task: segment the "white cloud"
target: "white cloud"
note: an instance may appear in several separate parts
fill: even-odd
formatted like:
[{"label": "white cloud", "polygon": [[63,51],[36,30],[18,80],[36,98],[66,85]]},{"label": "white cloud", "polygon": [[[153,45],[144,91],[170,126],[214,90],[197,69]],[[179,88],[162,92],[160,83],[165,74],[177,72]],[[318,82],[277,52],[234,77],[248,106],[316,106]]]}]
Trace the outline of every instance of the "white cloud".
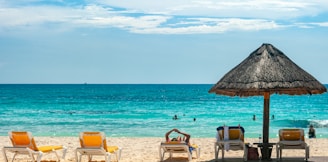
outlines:
[{"label": "white cloud", "polygon": [[328,22],[321,22],[319,23],[312,23],[310,24],[317,25],[323,27],[328,27]]},{"label": "white cloud", "polygon": [[[69,27],[116,27],[138,33],[168,33],[172,34],[209,33],[219,33],[231,30],[254,30],[271,29],[279,27],[274,22],[263,20],[253,19],[255,20],[247,20],[231,18],[232,19],[208,18],[185,18],[176,22],[167,23],[169,22],[167,21],[174,18],[172,16],[160,15],[128,16],[121,15],[110,9],[94,5],[90,5],[83,8],[65,8],[44,6],[15,8],[2,8],[2,13],[0,17],[0,25],[3,27],[9,27],[40,26],[45,25],[49,23],[68,24]],[[183,27],[181,21],[186,22],[191,21],[195,24],[189,24],[185,23]]]},{"label": "white cloud", "polygon": [[306,0],[291,0],[287,1],[283,0],[272,0],[268,1],[260,0],[164,0],[166,1],[158,0],[137,0],[139,1],[131,0],[118,1],[116,0],[99,0],[98,3],[105,4],[111,6],[115,6],[125,8],[129,10],[136,10],[140,12],[147,13],[157,13],[173,15],[190,16],[196,16],[229,17],[241,17],[254,18],[277,19],[282,19],[293,18],[303,16],[312,16],[320,13],[328,9],[328,5],[326,0],[314,0],[310,1]]},{"label": "white cloud", "polygon": [[[60,28],[80,28],[78,27],[109,28],[114,27],[136,33],[149,34],[149,33],[168,34],[218,33],[230,31],[250,31],[275,29],[290,26],[297,26],[303,28],[312,26],[303,24],[278,24],[279,20],[304,15],[312,15],[320,12],[328,6],[322,1],[290,1],[274,0],[270,1],[254,0],[215,1],[213,0],[176,0],[154,1],[145,0],[131,1],[102,0],[97,2],[99,4],[91,4],[84,6],[67,7],[46,5],[32,6],[20,6],[2,5],[5,7],[0,7],[0,28],[8,28],[12,29],[17,28],[47,28],[49,24],[53,24],[58,25],[58,30],[64,30]],[[327,24],[321,23],[316,25],[326,27]],[[122,10],[114,9],[121,6]]]},{"label": "white cloud", "polygon": [[166,22],[166,20],[170,17],[164,16],[147,16],[137,17],[117,16],[112,16],[110,17],[95,17],[88,19],[78,19],[73,21],[73,22],[82,26],[88,26],[109,27],[116,27],[126,29],[133,28],[137,28],[137,29],[141,28],[145,29],[158,27],[160,24]]},{"label": "white cloud", "polygon": [[[205,18],[207,19],[198,18],[200,19],[195,19],[193,20],[198,20],[198,25],[194,22],[192,26],[176,27],[171,28],[167,27],[160,27],[149,29],[132,29],[132,32],[139,33],[143,33],[147,34],[151,33],[164,34],[185,34],[204,33],[208,34],[209,33],[221,33],[229,31],[240,30],[247,31],[264,30],[275,29],[283,27],[271,21],[262,20],[258,20],[254,19],[255,20],[233,19],[211,19]],[[212,24],[214,23],[216,25],[206,25],[208,24]],[[185,23],[183,24],[187,24],[189,23]]]},{"label": "white cloud", "polygon": [[80,15],[76,12],[78,11],[73,12],[69,9],[67,8],[51,7],[24,7],[20,8],[2,8],[0,11],[1,12],[0,17],[0,26],[5,26],[10,27],[27,25],[31,25],[40,24],[48,22],[65,22],[69,21],[72,17]]},{"label": "white cloud", "polygon": [[328,27],[328,22],[311,22],[307,23],[295,23],[294,25],[300,28],[309,28],[324,27]]}]

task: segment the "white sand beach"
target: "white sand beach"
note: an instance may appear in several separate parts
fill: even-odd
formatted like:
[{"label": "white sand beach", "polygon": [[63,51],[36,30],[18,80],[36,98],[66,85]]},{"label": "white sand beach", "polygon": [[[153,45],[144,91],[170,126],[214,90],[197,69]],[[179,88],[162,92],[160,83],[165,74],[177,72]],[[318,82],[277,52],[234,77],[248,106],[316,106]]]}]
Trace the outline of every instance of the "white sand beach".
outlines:
[{"label": "white sand beach", "polygon": [[[164,138],[126,138],[122,137],[118,138],[111,138],[107,137],[107,141],[108,145],[116,145],[122,148],[122,153],[121,162],[159,162],[159,148],[160,142],[164,140]],[[65,145],[68,149],[67,154],[65,160],[60,160],[66,162],[75,162],[75,156],[74,152],[76,148],[80,146],[79,142],[78,137],[34,137],[38,146],[47,145]],[[199,145],[201,149],[200,154],[200,158],[196,159],[194,154],[193,157],[193,161],[215,161],[214,156],[214,145],[215,138],[191,138],[191,142]],[[308,160],[315,159],[318,157],[323,161],[328,161],[328,139],[324,138],[317,139],[306,139],[306,141],[310,146],[310,159]],[[301,160],[304,156],[304,150],[287,150],[283,152],[283,158],[293,157],[297,157]],[[237,161],[242,161],[243,151],[230,151],[225,154],[226,159],[237,159]],[[187,157],[186,154],[174,154],[172,159],[168,159],[169,155],[167,154],[164,159],[164,161],[187,161]],[[0,144],[1,149],[5,146],[11,146],[11,143],[8,137],[2,135],[0,138],[1,143]],[[24,162],[28,161],[28,156],[21,155],[16,157],[15,162]],[[55,156],[50,154],[42,158],[43,161],[47,161],[56,160]],[[245,142],[253,143],[259,140],[255,138],[246,138]],[[272,154],[272,159],[276,159],[276,150],[274,146]],[[11,160],[13,155],[14,154],[10,153],[8,155],[9,160]],[[270,142],[277,142],[278,139],[270,139]],[[0,162],[4,161],[4,157],[0,155]],[[100,157],[94,159],[99,161],[104,158]],[[82,161],[87,161],[86,157]],[[221,154],[219,158],[221,160]],[[111,159],[115,161],[115,158]]]}]

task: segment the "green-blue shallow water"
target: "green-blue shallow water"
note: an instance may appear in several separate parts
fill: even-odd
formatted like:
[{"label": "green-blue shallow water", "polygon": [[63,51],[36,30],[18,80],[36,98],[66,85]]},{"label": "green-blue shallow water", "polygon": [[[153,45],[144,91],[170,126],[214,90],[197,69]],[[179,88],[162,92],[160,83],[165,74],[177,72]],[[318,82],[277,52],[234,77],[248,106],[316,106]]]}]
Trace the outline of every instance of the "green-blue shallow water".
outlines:
[{"label": "green-blue shallow water", "polygon": [[[263,96],[242,98],[223,96],[207,93],[212,85],[208,84],[104,84],[0,84],[0,136],[6,136],[8,131],[17,130],[31,131],[35,136],[77,136],[80,131],[104,131],[107,136],[124,137],[161,137],[169,130],[175,127],[189,133],[194,137],[215,137],[217,127],[223,125],[240,125],[244,127],[246,137],[258,137],[262,132]],[[270,119],[270,138],[277,137],[278,130],[282,128],[303,128],[307,133],[310,123],[315,126],[318,138],[328,138],[328,93],[318,95],[304,95],[300,96],[278,95],[271,95],[270,104],[270,116],[274,114],[274,119]],[[171,120],[174,115],[178,116],[179,120]],[[251,120],[255,113],[256,121]]]}]

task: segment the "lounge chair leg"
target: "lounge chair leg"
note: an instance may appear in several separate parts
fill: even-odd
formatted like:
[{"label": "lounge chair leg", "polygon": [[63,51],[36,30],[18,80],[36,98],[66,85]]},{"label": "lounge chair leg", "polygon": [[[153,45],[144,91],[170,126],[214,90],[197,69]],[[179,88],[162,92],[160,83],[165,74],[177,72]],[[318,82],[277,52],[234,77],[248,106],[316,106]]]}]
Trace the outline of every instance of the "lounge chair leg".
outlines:
[{"label": "lounge chair leg", "polygon": [[306,146],[305,150],[306,154],[305,152],[306,160],[307,161],[308,161],[309,155],[309,148],[310,147]]},{"label": "lounge chair leg", "polygon": [[67,152],[67,148],[65,147],[63,147],[62,159],[66,159],[65,158]]},{"label": "lounge chair leg", "polygon": [[279,152],[278,143],[276,146],[276,157],[278,160],[279,156]]},{"label": "lounge chair leg", "polygon": [[34,158],[35,155],[33,155],[35,154],[36,154],[36,156],[37,160],[39,157],[38,153],[37,155],[36,153],[32,154],[34,153],[31,153],[31,152],[29,153],[31,160],[32,158],[33,162],[35,161],[35,156]]},{"label": "lounge chair leg", "polygon": [[244,157],[243,155],[244,161],[247,161],[248,157],[248,147],[245,147],[244,145]]},{"label": "lounge chair leg", "polygon": [[160,161],[163,161],[164,155],[164,153],[162,153],[162,149],[163,148],[159,147],[159,151]]},{"label": "lounge chair leg", "polygon": [[57,161],[60,161],[60,158],[58,154],[54,149],[53,151],[57,158]]},{"label": "lounge chair leg", "polygon": [[165,153],[164,151],[161,157],[161,161],[165,160],[164,159]]},{"label": "lounge chair leg", "polygon": [[39,152],[37,156],[37,162],[41,162],[42,154],[43,156],[42,152]]},{"label": "lounge chair leg", "polygon": [[77,150],[75,150],[75,156],[76,162],[79,162]]},{"label": "lounge chair leg", "polygon": [[120,160],[121,156],[121,150],[122,152],[121,148],[119,148],[118,152],[118,156],[116,152],[116,154],[117,162]]},{"label": "lounge chair leg", "polygon": [[2,153],[3,151],[3,157],[4,155],[5,162],[8,162],[7,155],[6,157],[6,152],[4,151],[6,151],[4,147],[3,149]]},{"label": "lounge chair leg", "polygon": [[117,155],[115,155],[117,162],[119,162],[119,159]]},{"label": "lounge chair leg", "polygon": [[201,158],[200,157],[200,148],[196,148],[197,159]]},{"label": "lounge chair leg", "polygon": [[108,162],[110,162],[110,158],[111,158],[109,153],[106,153],[105,157],[105,161]]},{"label": "lounge chair leg", "polygon": [[[13,157],[12,162],[13,162],[17,154],[16,152]],[[35,160],[33,159],[32,159],[33,161]]]},{"label": "lounge chair leg", "polygon": [[217,161],[218,160],[219,148],[215,142],[214,146],[215,154],[215,160]]},{"label": "lounge chair leg", "polygon": [[78,162],[82,161],[82,153],[80,156],[80,161]]},{"label": "lounge chair leg", "polygon": [[[34,161],[33,162],[35,161],[34,154],[30,152],[29,153],[30,158]],[[14,161],[15,157],[17,154],[15,153],[12,161]]]}]

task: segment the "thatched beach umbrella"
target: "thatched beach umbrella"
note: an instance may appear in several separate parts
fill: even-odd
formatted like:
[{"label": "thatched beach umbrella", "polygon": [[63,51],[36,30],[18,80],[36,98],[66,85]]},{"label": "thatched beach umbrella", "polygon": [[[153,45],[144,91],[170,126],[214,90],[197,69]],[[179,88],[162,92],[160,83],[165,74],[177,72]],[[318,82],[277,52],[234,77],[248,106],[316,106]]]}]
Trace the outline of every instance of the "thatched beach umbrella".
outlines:
[{"label": "thatched beach umbrella", "polygon": [[270,44],[263,44],[263,45],[250,54],[247,58],[221,78],[209,91],[209,93],[214,93],[222,95],[246,97],[247,96],[264,96],[263,123],[263,153],[262,158],[266,159],[270,159],[269,154],[269,103],[270,95],[275,93],[280,94],[298,95],[307,94],[320,94],[327,91],[324,85],[323,85],[312,76],[293,62],[282,52]]}]

